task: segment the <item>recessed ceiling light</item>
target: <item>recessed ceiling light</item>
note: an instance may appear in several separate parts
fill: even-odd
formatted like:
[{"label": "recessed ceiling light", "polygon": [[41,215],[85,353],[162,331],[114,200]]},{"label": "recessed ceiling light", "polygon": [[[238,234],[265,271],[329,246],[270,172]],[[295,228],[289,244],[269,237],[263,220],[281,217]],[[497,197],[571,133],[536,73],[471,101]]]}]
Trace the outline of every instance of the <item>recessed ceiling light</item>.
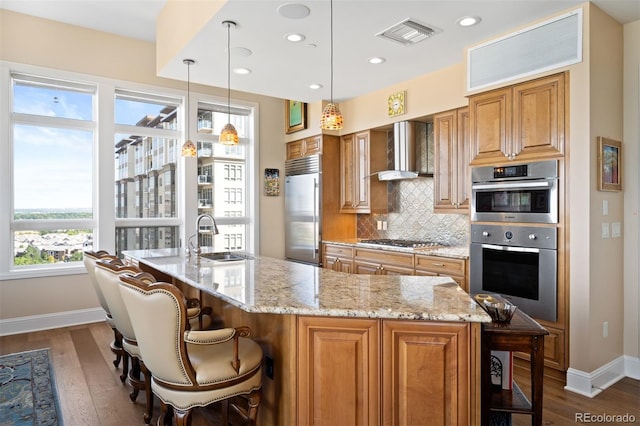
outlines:
[{"label": "recessed ceiling light", "polygon": [[234,68],[233,71],[235,74],[242,75],[246,75],[251,73],[252,72],[250,69],[246,68]]},{"label": "recessed ceiling light", "polygon": [[478,24],[481,20],[481,18],[476,16],[466,16],[461,18],[457,21],[458,25],[462,26],[463,27],[467,27],[472,26]]},{"label": "recessed ceiling light", "polygon": [[322,84],[317,83],[313,83],[309,85],[309,88],[315,90],[319,89],[323,87]]},{"label": "recessed ceiling light", "polygon": [[303,34],[295,33],[292,33],[285,35],[285,37],[288,41],[293,42],[299,42],[305,40],[305,36]]},{"label": "recessed ceiling light", "polygon": [[368,62],[372,64],[380,64],[385,62],[386,60],[385,58],[379,57],[372,57],[368,59]]},{"label": "recessed ceiling light", "polygon": [[277,9],[278,13],[282,16],[286,18],[295,19],[301,19],[307,17],[310,13],[310,9],[306,6],[302,4],[287,3],[280,5]]}]

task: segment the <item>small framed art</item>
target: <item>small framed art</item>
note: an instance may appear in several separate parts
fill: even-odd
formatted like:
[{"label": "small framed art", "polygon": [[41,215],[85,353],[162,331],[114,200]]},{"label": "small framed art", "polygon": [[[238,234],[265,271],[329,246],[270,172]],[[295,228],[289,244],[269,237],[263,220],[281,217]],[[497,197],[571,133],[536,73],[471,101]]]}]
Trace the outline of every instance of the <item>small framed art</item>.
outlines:
[{"label": "small framed art", "polygon": [[264,185],[265,195],[270,196],[278,196],[280,191],[279,184],[279,169],[271,168],[266,168],[264,175]]},{"label": "small framed art", "polygon": [[307,125],[306,120],[306,114],[307,104],[299,101],[285,100],[285,130],[286,134],[294,133],[295,132],[306,129]]},{"label": "small framed art", "polygon": [[603,191],[622,191],[622,142],[602,137],[598,137],[598,149],[597,153],[598,165],[598,190]]}]

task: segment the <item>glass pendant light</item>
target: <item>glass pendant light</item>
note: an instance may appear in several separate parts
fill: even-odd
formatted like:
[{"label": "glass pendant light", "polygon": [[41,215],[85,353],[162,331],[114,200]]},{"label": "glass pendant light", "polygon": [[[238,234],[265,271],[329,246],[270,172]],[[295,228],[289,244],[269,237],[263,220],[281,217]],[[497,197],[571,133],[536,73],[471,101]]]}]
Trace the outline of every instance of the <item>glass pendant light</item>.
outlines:
[{"label": "glass pendant light", "polygon": [[188,85],[187,96],[186,109],[187,115],[186,113],[187,120],[186,118],[187,139],[182,146],[181,151],[181,155],[184,157],[197,157],[197,150],[195,144],[191,141],[189,136],[190,122],[189,116],[190,106],[190,66],[196,62],[191,59],[184,59],[183,62],[187,66],[188,72]]},{"label": "glass pendant light", "polygon": [[230,26],[236,27],[236,22],[225,20],[222,24],[227,26],[227,66],[227,92],[228,122],[222,129],[219,138],[219,143],[226,145],[238,145],[238,135],[237,131],[230,121],[230,67]]},{"label": "glass pendant light", "polygon": [[333,0],[330,0],[330,7],[330,64],[331,72],[330,81],[331,101],[327,104],[323,110],[321,118],[321,129],[326,130],[339,130],[343,128],[343,117],[337,105],[333,101]]}]

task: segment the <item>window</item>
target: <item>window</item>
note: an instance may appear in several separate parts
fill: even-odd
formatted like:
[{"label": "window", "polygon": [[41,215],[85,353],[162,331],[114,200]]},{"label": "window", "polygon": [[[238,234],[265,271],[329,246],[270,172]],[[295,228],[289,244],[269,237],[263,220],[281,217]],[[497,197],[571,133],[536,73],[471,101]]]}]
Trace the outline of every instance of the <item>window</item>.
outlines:
[{"label": "window", "polygon": [[93,199],[94,170],[93,165],[96,124],[94,117],[96,86],[79,82],[46,78],[11,72],[11,109],[10,118],[13,185],[10,230],[12,237],[12,260],[9,269],[35,269],[54,266],[63,267],[67,263],[81,261],[83,250],[92,246],[94,222]]},{"label": "window", "polygon": [[115,124],[116,134],[114,148],[116,171],[115,177],[116,252],[120,254],[123,250],[177,247],[179,240],[179,225],[174,222],[167,222],[167,226],[149,226],[149,218],[178,218],[177,203],[178,195],[176,185],[178,137],[178,109],[182,100],[154,94],[141,93],[117,89],[115,96]]},{"label": "window", "polygon": [[[244,170],[251,167],[253,114],[250,108],[232,107],[230,118],[227,112],[227,106],[205,102],[198,102],[198,185],[199,213],[207,213],[213,215],[221,232],[212,239],[211,235],[201,235],[200,244],[206,246],[213,246],[215,251],[237,250],[252,251],[252,240],[246,237],[251,234],[251,207],[245,194],[251,193],[251,179]],[[238,146],[227,146],[217,143],[219,132],[229,120],[237,129],[240,141]]]},{"label": "window", "polygon": [[[185,137],[183,93],[173,90],[0,61],[0,98],[8,101],[0,104],[0,266],[0,279],[83,273],[82,251],[90,249],[120,253],[125,250],[184,246],[190,226],[184,224],[184,219],[206,211],[216,218],[220,235],[200,243],[220,249],[255,251],[255,176],[254,105],[232,106],[231,119],[241,136],[240,146],[229,147],[219,144],[217,133],[228,120],[226,102],[194,93],[192,98],[193,134],[198,130],[198,161],[182,160],[179,150]],[[233,203],[225,203],[224,189],[232,195]],[[185,177],[197,174],[197,182],[185,182]]]}]

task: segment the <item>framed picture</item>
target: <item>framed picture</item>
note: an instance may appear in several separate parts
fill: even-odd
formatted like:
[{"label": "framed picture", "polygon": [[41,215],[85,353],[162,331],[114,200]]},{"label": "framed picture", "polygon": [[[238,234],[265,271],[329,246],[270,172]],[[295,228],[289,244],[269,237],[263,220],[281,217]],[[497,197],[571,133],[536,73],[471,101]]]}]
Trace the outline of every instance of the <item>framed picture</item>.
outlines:
[{"label": "framed picture", "polygon": [[264,175],[264,183],[265,195],[270,196],[278,196],[280,191],[279,184],[279,169],[271,168],[266,168]]},{"label": "framed picture", "polygon": [[307,104],[299,101],[285,100],[285,131],[287,135],[307,128],[306,115]]},{"label": "framed picture", "polygon": [[598,137],[598,149],[597,153],[598,165],[598,190],[603,191],[622,191],[622,142],[602,137]]}]

